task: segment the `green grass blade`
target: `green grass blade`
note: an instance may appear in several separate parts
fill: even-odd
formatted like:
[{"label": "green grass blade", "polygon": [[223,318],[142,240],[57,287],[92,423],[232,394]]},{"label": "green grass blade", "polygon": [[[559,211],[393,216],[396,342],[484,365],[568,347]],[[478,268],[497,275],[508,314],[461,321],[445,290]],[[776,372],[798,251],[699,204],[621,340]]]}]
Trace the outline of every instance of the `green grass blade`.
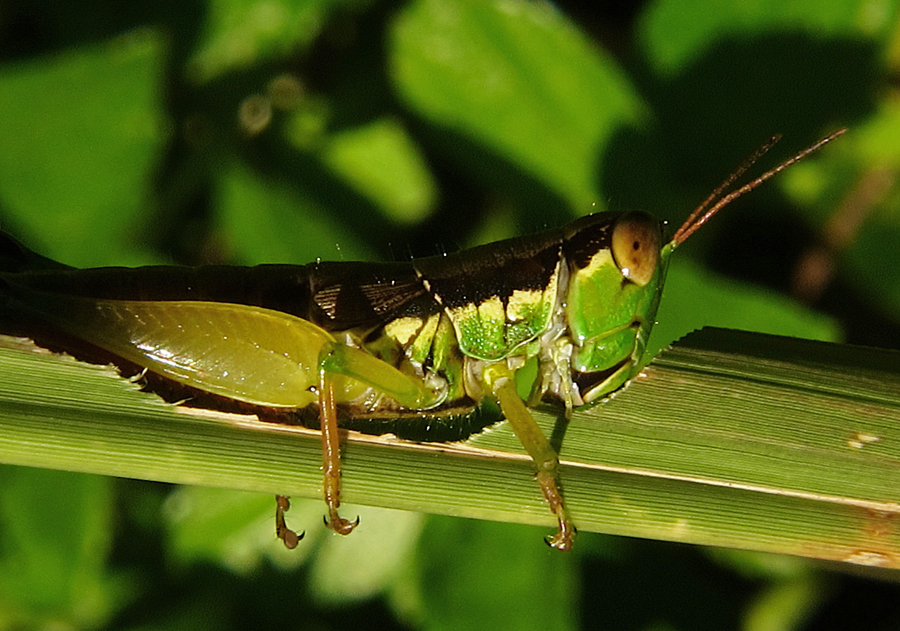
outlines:
[{"label": "green grass blade", "polygon": [[[548,433],[565,429],[562,452],[564,489],[570,509],[581,530],[777,552],[893,568],[900,568],[900,534],[895,526],[900,510],[900,353],[723,330],[706,330],[684,339],[652,362],[638,379],[608,402],[577,413],[567,427],[545,410],[536,415]],[[261,423],[250,417],[199,411],[167,404],[117,376],[113,369],[81,363],[4,338],[0,352],[0,462],[172,482],[317,497],[320,492],[320,439],[316,432]],[[554,525],[534,482],[530,463],[507,427],[501,424],[463,444],[411,444],[384,437],[348,436],[344,453],[344,499],[349,502],[505,521]]]}]

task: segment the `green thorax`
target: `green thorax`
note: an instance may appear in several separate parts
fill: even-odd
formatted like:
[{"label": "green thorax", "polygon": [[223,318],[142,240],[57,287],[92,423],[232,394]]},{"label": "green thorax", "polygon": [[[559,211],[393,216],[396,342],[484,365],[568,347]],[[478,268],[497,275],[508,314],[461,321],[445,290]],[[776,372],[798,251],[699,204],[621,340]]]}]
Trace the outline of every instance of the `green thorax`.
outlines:
[{"label": "green thorax", "polygon": [[387,323],[368,347],[387,360],[405,362],[423,374],[446,381],[450,397],[464,393],[477,402],[482,396],[476,377],[485,365],[500,361],[512,362],[514,368],[536,356],[541,365],[535,390],[577,405],[593,401],[619,387],[634,375],[655,316],[671,246],[661,249],[659,222],[644,213],[602,213],[583,218],[563,228],[470,250],[454,255],[413,261],[413,266],[431,300],[426,310],[420,301],[414,312],[404,313]]}]

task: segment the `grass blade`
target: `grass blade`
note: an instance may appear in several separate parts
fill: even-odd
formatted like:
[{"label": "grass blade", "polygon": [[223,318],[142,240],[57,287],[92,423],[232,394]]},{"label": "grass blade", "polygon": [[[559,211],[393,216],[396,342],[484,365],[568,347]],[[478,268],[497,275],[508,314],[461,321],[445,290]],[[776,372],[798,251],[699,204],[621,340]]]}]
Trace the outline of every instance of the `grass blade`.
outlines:
[{"label": "grass blade", "polygon": [[[605,403],[578,412],[566,428],[551,409],[537,411],[539,422],[562,441],[563,481],[568,504],[580,530],[776,552],[900,569],[900,535],[895,525],[900,509],[900,353],[709,328],[686,338],[656,358],[630,386]],[[254,418],[171,406],[118,376],[115,370],[44,352],[12,337],[0,340],[0,462],[135,478],[316,497],[320,494],[320,440],[317,432],[262,423]],[[505,521],[554,525],[533,480],[531,464],[504,423],[462,444],[413,444],[389,438],[348,434],[344,454],[344,497],[347,502]]]}]

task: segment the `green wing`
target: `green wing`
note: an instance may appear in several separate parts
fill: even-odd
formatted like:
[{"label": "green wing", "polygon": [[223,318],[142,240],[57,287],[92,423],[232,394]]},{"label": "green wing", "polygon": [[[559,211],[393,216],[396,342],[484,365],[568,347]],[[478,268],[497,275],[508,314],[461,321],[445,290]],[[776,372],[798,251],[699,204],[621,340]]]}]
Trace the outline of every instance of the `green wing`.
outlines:
[{"label": "green wing", "polygon": [[326,331],[300,318],[267,309],[236,304],[194,301],[134,301],[98,300],[30,290],[11,284],[14,306],[29,316],[39,318],[67,333],[178,382],[229,398],[261,406],[300,408],[316,401],[317,368],[320,348],[334,339]]}]

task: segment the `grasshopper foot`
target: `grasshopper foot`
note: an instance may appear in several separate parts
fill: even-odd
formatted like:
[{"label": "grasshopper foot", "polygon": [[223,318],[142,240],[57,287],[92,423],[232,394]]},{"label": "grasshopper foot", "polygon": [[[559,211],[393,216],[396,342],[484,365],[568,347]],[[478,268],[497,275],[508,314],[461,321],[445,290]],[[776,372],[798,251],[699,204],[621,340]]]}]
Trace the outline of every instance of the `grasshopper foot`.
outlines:
[{"label": "grasshopper foot", "polygon": [[276,495],[276,535],[284,544],[287,549],[294,549],[303,538],[305,533],[298,534],[286,525],[285,514],[290,508],[290,502],[288,496]]},{"label": "grasshopper foot", "polygon": [[545,542],[551,547],[560,551],[567,551],[571,550],[577,530],[570,522],[562,517],[560,517],[558,532],[554,535],[545,537]]},{"label": "grasshopper foot", "polygon": [[556,534],[548,537],[544,540],[550,547],[562,551],[569,551],[572,547],[577,530],[569,517],[560,491],[556,480],[555,471],[539,472],[537,478],[545,498],[550,505],[551,510],[558,520],[559,528]]},{"label": "grasshopper foot", "polygon": [[360,520],[358,516],[354,522],[352,522],[339,516],[336,510],[331,510],[329,516],[324,518],[324,522],[326,526],[337,534],[346,535],[350,534],[359,524]]}]

